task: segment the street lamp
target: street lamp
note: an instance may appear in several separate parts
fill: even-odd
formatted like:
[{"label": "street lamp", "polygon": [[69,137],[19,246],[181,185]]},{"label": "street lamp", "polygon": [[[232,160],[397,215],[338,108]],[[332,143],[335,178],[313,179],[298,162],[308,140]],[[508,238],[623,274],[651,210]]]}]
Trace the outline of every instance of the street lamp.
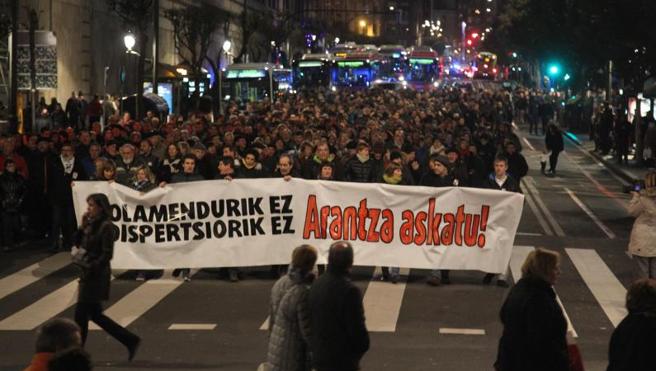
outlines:
[{"label": "street lamp", "polygon": [[136,44],[136,40],[135,36],[131,33],[127,33],[123,38],[124,44],[128,52],[132,52],[133,49]]},{"label": "street lamp", "polygon": [[225,40],[225,42],[223,44],[222,48],[225,53],[228,54],[231,48],[232,44],[230,40]]}]

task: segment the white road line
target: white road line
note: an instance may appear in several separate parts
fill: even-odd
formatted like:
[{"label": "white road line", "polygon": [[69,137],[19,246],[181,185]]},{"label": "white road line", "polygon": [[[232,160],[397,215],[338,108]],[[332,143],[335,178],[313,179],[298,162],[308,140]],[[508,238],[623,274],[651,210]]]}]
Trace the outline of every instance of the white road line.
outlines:
[{"label": "white road line", "polygon": [[[619,198],[598,181],[586,170],[573,159],[564,151],[563,152],[564,156],[568,158],[569,162],[575,165],[584,176],[590,180],[601,193],[610,198],[614,200],[619,205],[624,208],[628,210],[628,201]],[[618,177],[611,171],[608,172],[623,185],[628,185],[625,181]],[[581,149],[577,146],[578,150],[584,151]],[[586,154],[589,156],[594,159],[590,154]]]},{"label": "white road line", "polygon": [[[602,162],[600,162],[586,150],[581,147],[583,146],[577,145],[574,146],[582,153],[586,156],[588,157],[595,163],[599,166],[607,169],[609,174],[619,182],[623,185],[626,186],[630,184],[626,182],[626,181],[618,176],[608,169],[606,167]],[[576,164],[576,165],[580,167],[580,165]]]},{"label": "white road line", "polygon": [[217,325],[215,324],[198,324],[178,323],[174,323],[169,326],[168,330],[198,330],[211,331],[215,329]]},{"label": "white road line", "polygon": [[440,334],[451,335],[485,335],[486,331],[483,329],[474,329],[454,328],[440,328],[439,331]]},{"label": "white road line", "polygon": [[616,235],[586,206],[575,194],[575,193],[566,187],[564,189],[572,199],[597,225],[608,237],[610,239],[615,239]]},{"label": "white road line", "polygon": [[70,264],[71,262],[71,257],[69,253],[62,252],[48,257],[19,271],[0,279],[0,299],[20,290],[29,285],[54,272]]},{"label": "white road line", "polygon": [[266,331],[268,331],[269,327],[270,318],[270,314],[265,320],[261,326],[260,326],[259,330]]},{"label": "white road line", "polygon": [[523,183],[520,186],[525,196],[525,198],[529,206],[533,213],[536,217],[539,223],[545,232],[549,236],[553,236],[553,233],[548,223],[540,211],[532,197],[532,195],[527,190]]},{"label": "white road line", "polygon": [[534,147],[526,137],[522,137],[523,141],[525,142],[529,149],[533,150],[531,151],[536,151],[536,149]]},{"label": "white road line", "polygon": [[625,306],[626,290],[595,250],[591,249],[582,249],[566,248],[566,251],[585,283],[588,287],[606,315],[615,328],[627,314]]},{"label": "white road line", "polygon": [[531,184],[531,181],[534,181],[532,177],[527,176],[522,180],[534,198],[535,202],[540,208],[542,212],[549,222],[554,231],[557,236],[564,237],[565,234],[562,228],[553,216],[546,206],[542,200],[536,187]]},{"label": "white road line", "polygon": [[75,303],[77,299],[78,280],[74,280],[57,290],[50,293],[39,300],[19,311],[1,321],[0,322],[0,330],[33,330],[43,323],[64,311]]},{"label": "white road line", "polygon": [[[171,271],[166,271],[164,275],[161,279],[149,280],[144,283],[128,294],[106,310],[104,313],[122,326],[127,327],[137,319],[143,315],[177,288],[183,284],[184,280],[172,278]],[[99,330],[100,328],[92,322],[89,326],[89,330]],[[192,270],[191,274],[192,276],[199,270]]]},{"label": "white road line", "polygon": [[[400,272],[401,276],[397,284],[373,280],[369,283],[363,299],[363,303],[367,329],[371,332],[395,332],[406,285],[407,277],[410,269],[404,268]],[[381,274],[382,270],[378,266],[374,273],[374,278]]]},{"label": "white road line", "polygon": [[[521,268],[529,253],[534,250],[534,246],[515,246],[514,245],[510,262],[510,266],[514,281],[517,282],[521,277]],[[574,328],[569,316],[562,303],[560,297],[556,294],[557,301],[561,308],[567,323],[568,331],[574,338],[578,338],[578,334]]]},{"label": "white road line", "polygon": [[542,236],[544,235],[540,233],[524,232],[517,232],[516,234],[520,236],[533,236],[535,237]]}]

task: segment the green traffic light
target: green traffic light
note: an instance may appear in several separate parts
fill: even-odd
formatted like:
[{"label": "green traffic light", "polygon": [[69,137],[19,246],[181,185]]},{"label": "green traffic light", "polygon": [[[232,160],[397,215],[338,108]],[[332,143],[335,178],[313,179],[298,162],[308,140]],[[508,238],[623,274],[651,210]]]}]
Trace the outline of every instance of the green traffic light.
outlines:
[{"label": "green traffic light", "polygon": [[553,76],[555,76],[559,74],[560,70],[559,66],[555,65],[551,65],[549,68],[549,74]]},{"label": "green traffic light", "polygon": [[572,77],[568,74],[567,73],[564,77],[564,80],[567,81]]}]

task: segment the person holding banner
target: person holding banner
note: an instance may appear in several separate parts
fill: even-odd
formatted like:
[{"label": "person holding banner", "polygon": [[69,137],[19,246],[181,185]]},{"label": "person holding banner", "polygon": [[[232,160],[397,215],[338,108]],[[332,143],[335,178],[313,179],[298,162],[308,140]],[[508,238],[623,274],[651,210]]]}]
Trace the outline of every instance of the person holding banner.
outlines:
[{"label": "person holding banner", "polygon": [[111,280],[111,262],[113,255],[115,227],[111,220],[111,211],[108,197],[104,194],[96,193],[87,197],[87,211],[83,217],[82,224],[76,233],[76,248],[73,252],[73,261],[82,271],[79,283],[78,298],[75,310],[75,322],[80,326],[82,345],[84,345],[87,337],[89,319],[95,323],[126,347],[129,354],[128,359],[132,360],[140,343],[141,339],[103,314],[102,302],[108,300]]},{"label": "person holding banner", "polygon": [[497,359],[494,365],[496,371],[569,371],[569,357],[566,337],[567,323],[552,287],[560,274],[560,254],[540,247],[529,253],[522,267],[522,277],[511,290],[500,311],[500,317],[504,327],[502,335],[499,341]]},{"label": "person holding banner", "polygon": [[[200,175],[195,172],[196,161],[196,157],[192,154],[187,154],[183,156],[182,167],[182,172],[172,175],[171,183],[182,183],[187,182],[204,180],[204,178]],[[182,272],[182,276],[185,282],[191,281],[189,268],[181,268],[173,270],[173,276],[178,277]],[[167,182],[161,182],[160,187],[166,186]]]},{"label": "person holding banner", "polygon": [[[494,163],[494,172],[490,174],[485,184],[485,188],[511,192],[520,192],[519,186],[517,180],[512,175],[508,174],[508,159],[501,155],[495,158]],[[504,273],[496,275],[497,277],[497,285],[501,287],[509,287],[507,280],[508,271]],[[483,280],[484,285],[490,284],[495,275],[492,273],[486,273]]]},{"label": "person holding banner", "polygon": [[[457,186],[457,183],[449,171],[449,158],[436,152],[429,157],[429,167],[430,171],[423,176],[419,185],[433,187],[448,187]],[[449,271],[447,270],[443,270],[441,271],[436,269],[431,271],[431,274],[426,283],[431,286],[438,286],[441,284],[450,284]]]}]

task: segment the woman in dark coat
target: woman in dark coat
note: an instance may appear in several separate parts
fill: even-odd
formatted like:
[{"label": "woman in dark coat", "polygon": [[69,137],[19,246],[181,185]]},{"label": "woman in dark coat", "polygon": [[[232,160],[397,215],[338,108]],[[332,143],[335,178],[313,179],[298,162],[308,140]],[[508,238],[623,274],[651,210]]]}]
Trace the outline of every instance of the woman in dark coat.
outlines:
[{"label": "woman in dark coat", "polygon": [[81,268],[78,299],[75,311],[75,320],[81,329],[82,345],[86,341],[89,319],[95,323],[120,342],[125,345],[129,353],[129,360],[133,359],[140,342],[140,338],[127,330],[102,313],[103,309],[101,302],[109,299],[111,272],[110,262],[112,258],[115,232],[111,217],[110,205],[107,196],[103,194],[92,194],[87,199],[87,211],[83,218],[82,224],[76,234],[76,245],[80,247],[74,250],[74,263]]},{"label": "woman in dark coat", "polygon": [[500,315],[504,328],[499,344],[497,360],[494,366],[497,371],[569,371],[569,360],[566,339],[567,324],[552,287],[559,274],[559,253],[539,248],[530,253],[522,268],[522,277],[512,289],[502,307]]},{"label": "woman in dark coat", "polygon": [[563,135],[560,129],[554,124],[550,124],[547,132],[545,136],[545,143],[547,150],[551,152],[549,159],[549,173],[555,175],[559,154],[564,150],[564,146]]},{"label": "woman in dark coat", "polygon": [[653,371],[656,364],[656,358],[653,351],[656,340],[656,279],[640,279],[631,285],[627,293],[626,305],[628,313],[612,334],[609,349],[609,363],[607,371]]}]

